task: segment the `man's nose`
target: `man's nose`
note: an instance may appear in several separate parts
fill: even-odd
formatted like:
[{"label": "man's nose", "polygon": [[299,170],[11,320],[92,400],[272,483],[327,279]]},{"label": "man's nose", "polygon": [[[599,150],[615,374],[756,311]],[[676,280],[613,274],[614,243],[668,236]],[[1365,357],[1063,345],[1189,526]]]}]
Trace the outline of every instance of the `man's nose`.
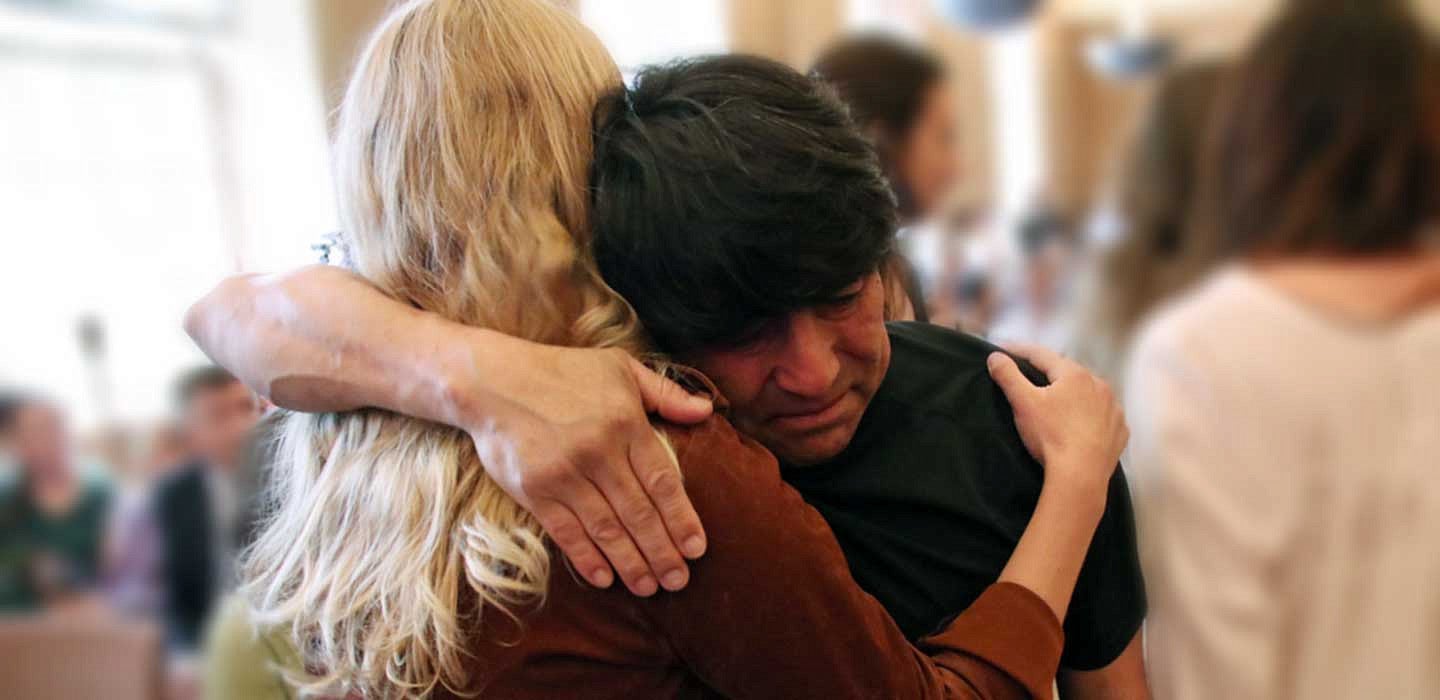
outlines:
[{"label": "man's nose", "polygon": [[830,332],[825,321],[808,312],[793,313],[787,324],[785,343],[775,374],[776,383],[779,388],[799,396],[815,398],[826,397],[833,386],[840,370],[840,361],[837,354],[834,334]]}]

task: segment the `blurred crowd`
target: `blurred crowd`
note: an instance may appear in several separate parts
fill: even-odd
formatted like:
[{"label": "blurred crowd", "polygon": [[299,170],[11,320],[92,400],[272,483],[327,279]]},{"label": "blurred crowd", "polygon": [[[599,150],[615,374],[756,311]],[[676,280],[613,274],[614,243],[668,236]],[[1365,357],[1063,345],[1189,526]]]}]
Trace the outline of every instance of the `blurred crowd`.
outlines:
[{"label": "blurred crowd", "polygon": [[[1162,75],[1120,159],[1124,164],[1106,196],[1089,211],[1064,211],[1041,196],[1019,217],[945,209],[946,196],[965,175],[954,160],[959,105],[941,59],[910,42],[879,35],[851,37],[829,48],[812,69],[833,84],[879,152],[906,220],[887,272],[889,316],[943,325],[1003,343],[1035,343],[1068,353],[1123,389],[1136,438],[1130,456],[1150,583],[1158,605],[1178,611],[1164,678],[1177,689],[1214,683],[1215,674],[1265,675],[1253,658],[1281,658],[1323,680],[1325,655],[1266,606],[1330,610],[1339,637],[1365,642],[1373,626],[1403,620],[1417,600],[1434,598],[1430,536],[1440,527],[1436,440],[1440,432],[1440,345],[1436,162],[1434,37],[1402,21],[1353,13],[1349,23],[1275,24],[1245,56],[1226,62],[1182,62]],[[0,611],[149,621],[175,659],[197,653],[218,600],[236,584],[235,562],[249,535],[260,481],[254,432],[269,406],[224,370],[206,365],[175,378],[173,415],[148,425],[107,426],[76,436],[64,407],[35,386],[5,389],[0,403]],[[1440,650],[1431,640],[1382,640],[1354,653],[1401,676],[1411,672],[1401,647]],[[1198,570],[1220,577],[1202,590],[1185,578]],[[1408,579],[1422,590],[1388,588],[1374,581]],[[1308,680],[1289,697],[1323,697]],[[1188,655],[1205,673],[1198,681],[1178,660]],[[1370,577],[1346,577],[1357,566]]]},{"label": "blurred crowd", "polygon": [[0,453],[6,458],[0,488],[0,614],[42,613],[56,619],[154,628],[182,676],[200,647],[207,623],[222,593],[234,587],[236,556],[247,540],[258,483],[258,465],[251,452],[253,431],[267,406],[225,370],[208,365],[189,370],[175,380],[173,416],[146,426],[112,426],[77,441],[64,407],[42,394],[9,391],[0,396]]}]

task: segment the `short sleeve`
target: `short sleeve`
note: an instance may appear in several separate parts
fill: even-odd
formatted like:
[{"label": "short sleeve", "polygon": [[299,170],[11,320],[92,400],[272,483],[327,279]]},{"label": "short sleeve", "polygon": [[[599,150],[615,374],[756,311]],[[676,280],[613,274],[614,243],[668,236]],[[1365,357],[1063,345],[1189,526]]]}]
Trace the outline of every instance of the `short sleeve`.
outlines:
[{"label": "short sleeve", "polygon": [[[1088,671],[1105,667],[1119,657],[1139,631],[1146,616],[1148,605],[1139,551],[1133,502],[1123,465],[1118,465],[1108,487],[1106,508],[1097,527],[1080,573],[1064,625],[1067,642],[1061,662],[1062,667],[1069,670]],[[1038,386],[1048,386],[1046,375],[1027,361],[1020,360],[1018,364],[1027,377]]]},{"label": "short sleeve", "polygon": [[1068,642],[1061,662],[1062,668],[1085,671],[1103,668],[1119,657],[1139,631],[1147,613],[1147,600],[1138,549],[1134,510],[1129,487],[1122,467],[1118,466],[1109,486],[1106,509],[1098,525],[1079,577],[1064,626]]}]

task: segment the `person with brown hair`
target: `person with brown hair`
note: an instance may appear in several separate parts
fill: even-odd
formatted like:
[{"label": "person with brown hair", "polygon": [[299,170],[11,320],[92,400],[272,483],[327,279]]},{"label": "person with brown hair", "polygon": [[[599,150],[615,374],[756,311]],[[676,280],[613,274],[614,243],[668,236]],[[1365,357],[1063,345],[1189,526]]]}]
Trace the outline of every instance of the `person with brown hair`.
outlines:
[{"label": "person with brown hair", "polygon": [[1071,328],[1070,348],[1081,362],[1114,383],[1123,379],[1127,351],[1137,326],[1150,311],[1182,291],[1222,261],[1215,242],[1193,225],[1197,206],[1200,163],[1226,64],[1215,60],[1182,64],[1161,77],[1130,145],[1111,203],[1104,213],[1116,217],[1119,238],[1105,242],[1083,279],[1082,302],[1077,306],[1078,318]]},{"label": "person with brown hair", "polygon": [[1311,0],[1292,4],[1257,38],[1223,88],[1216,136],[1201,171],[1202,223],[1234,260],[1146,322],[1133,352],[1126,396],[1137,426],[1131,454],[1154,610],[1147,643],[1160,698],[1333,699],[1440,697],[1440,601],[1432,584],[1440,575],[1433,534],[1440,528],[1440,480],[1435,479],[1440,430],[1440,142],[1440,44],[1400,0]]},{"label": "person with brown hair", "polygon": [[[883,170],[897,199],[902,226],[936,213],[960,176],[957,99],[942,59],[923,47],[885,34],[862,34],[844,38],[827,48],[811,67],[811,74],[833,86],[850,111],[852,119],[875,147]],[[897,250],[886,265],[888,319],[928,321],[927,305],[914,266]]]}]

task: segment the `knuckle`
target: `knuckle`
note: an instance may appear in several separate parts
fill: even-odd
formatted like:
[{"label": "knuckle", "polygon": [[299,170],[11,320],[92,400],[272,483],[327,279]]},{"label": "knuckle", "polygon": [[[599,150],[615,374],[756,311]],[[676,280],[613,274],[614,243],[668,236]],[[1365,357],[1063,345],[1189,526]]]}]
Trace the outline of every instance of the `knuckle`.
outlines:
[{"label": "knuckle", "polygon": [[523,472],[520,479],[521,488],[529,495],[553,493],[564,490],[565,486],[572,482],[574,475],[573,467],[570,463],[559,461],[551,461],[536,466]]},{"label": "knuckle", "polygon": [[679,496],[682,491],[679,476],[673,469],[667,467],[654,470],[644,478],[644,486],[652,496],[662,499],[669,499]]},{"label": "knuckle", "polygon": [[626,532],[613,517],[608,515],[595,518],[590,524],[590,534],[595,540],[603,545],[610,545],[622,541],[626,536]]},{"label": "knuckle", "polygon": [[636,499],[626,505],[624,509],[626,521],[639,530],[659,525],[659,517],[651,503],[647,500]]},{"label": "knuckle", "polygon": [[542,519],[541,524],[554,541],[564,547],[579,546],[584,540],[584,532],[577,522],[569,518],[555,519],[549,522]]},{"label": "knuckle", "polygon": [[572,461],[579,464],[587,473],[603,463],[606,452],[606,440],[601,436],[605,433],[603,429],[582,431],[575,437],[568,449]]},{"label": "knuckle", "polygon": [[607,409],[604,416],[597,423],[597,433],[594,437],[604,445],[614,441],[618,435],[623,435],[629,430],[635,427],[637,422],[632,415],[632,408],[625,404],[614,404]]}]

